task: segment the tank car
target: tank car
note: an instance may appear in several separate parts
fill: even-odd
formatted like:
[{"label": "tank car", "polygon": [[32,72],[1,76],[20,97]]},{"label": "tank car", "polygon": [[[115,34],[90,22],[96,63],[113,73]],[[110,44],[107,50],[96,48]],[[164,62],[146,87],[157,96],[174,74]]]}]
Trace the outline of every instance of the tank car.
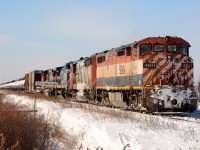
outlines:
[{"label": "tank car", "polygon": [[17,91],[20,90],[24,90],[24,86],[25,80],[24,78],[19,78],[19,79],[8,82],[1,84],[0,85],[0,89],[17,90]]}]

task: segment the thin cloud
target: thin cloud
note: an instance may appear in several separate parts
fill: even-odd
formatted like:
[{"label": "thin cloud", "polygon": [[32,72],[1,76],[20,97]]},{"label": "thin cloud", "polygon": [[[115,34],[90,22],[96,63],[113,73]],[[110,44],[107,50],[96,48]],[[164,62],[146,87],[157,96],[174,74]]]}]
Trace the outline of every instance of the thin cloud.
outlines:
[{"label": "thin cloud", "polygon": [[14,38],[12,36],[8,35],[1,35],[0,33],[0,44],[4,44],[12,40]]},{"label": "thin cloud", "polygon": [[114,40],[120,37],[122,40],[122,38],[126,39],[127,33],[129,33],[130,28],[128,24],[126,22],[120,21],[107,12],[102,12],[101,16],[97,14],[92,14],[92,12],[82,12],[82,14],[79,13],[75,14],[71,14],[66,16],[54,17],[51,18],[48,23],[55,32],[60,35],[69,37],[69,38],[86,40],[95,41],[95,42],[100,41],[111,39]]}]

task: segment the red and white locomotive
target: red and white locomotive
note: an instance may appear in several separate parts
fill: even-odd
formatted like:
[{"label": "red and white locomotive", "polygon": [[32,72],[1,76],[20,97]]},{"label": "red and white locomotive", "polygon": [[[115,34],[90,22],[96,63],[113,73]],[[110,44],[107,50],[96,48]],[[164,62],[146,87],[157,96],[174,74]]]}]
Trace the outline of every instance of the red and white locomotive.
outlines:
[{"label": "red and white locomotive", "polygon": [[168,110],[175,111],[189,111],[196,110],[197,96],[193,89],[194,80],[193,75],[193,59],[189,55],[189,50],[190,44],[182,38],[165,36],[167,37],[151,37],[126,45],[99,53],[97,53],[88,58],[83,58],[71,64],[70,83],[69,90],[77,98],[95,100],[106,105],[126,108],[127,107],[140,110],[159,111],[164,111]]}]

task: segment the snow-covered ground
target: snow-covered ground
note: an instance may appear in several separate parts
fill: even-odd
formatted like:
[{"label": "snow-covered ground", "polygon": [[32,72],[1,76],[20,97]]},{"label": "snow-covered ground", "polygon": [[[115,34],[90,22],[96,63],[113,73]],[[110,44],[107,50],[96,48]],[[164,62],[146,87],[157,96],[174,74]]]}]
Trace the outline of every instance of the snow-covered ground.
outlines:
[{"label": "snow-covered ground", "polygon": [[[79,141],[73,149],[81,149],[86,150],[87,148],[90,150],[96,150],[97,148],[105,150],[122,150],[123,148],[127,150],[129,149],[134,150],[200,150],[200,120],[189,118],[183,118],[186,120],[178,120],[167,117],[155,116],[133,112],[126,112],[119,110],[113,110],[109,108],[101,107],[97,107],[92,105],[84,104],[75,104],[71,102],[67,103],[63,102],[55,102],[37,99],[36,106],[38,113],[43,114],[48,120],[57,124],[67,133],[68,133],[75,137]],[[7,95],[4,100],[5,101],[25,106],[28,109],[33,109],[34,101],[35,100],[28,97],[15,95]],[[200,103],[198,106],[200,110]]]}]

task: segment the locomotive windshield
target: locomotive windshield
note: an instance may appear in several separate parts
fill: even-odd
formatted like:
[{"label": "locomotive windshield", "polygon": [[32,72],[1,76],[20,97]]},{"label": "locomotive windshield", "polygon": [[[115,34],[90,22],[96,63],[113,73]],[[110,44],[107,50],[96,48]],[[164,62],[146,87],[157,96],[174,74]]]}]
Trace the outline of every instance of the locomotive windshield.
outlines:
[{"label": "locomotive windshield", "polygon": [[126,56],[131,56],[131,47],[127,47],[129,48],[126,48]]},{"label": "locomotive windshield", "polygon": [[86,58],[88,59],[85,59],[84,63],[85,67],[89,66],[93,63],[92,62],[91,58]]},{"label": "locomotive windshield", "polygon": [[178,49],[179,53],[187,55],[188,53],[188,47],[184,45],[179,45]]},{"label": "locomotive windshield", "polygon": [[151,52],[152,48],[150,44],[143,44],[145,45],[141,45],[140,48],[140,55],[142,56]]},{"label": "locomotive windshield", "polygon": [[176,45],[174,43],[173,45],[171,44],[169,45],[168,46],[168,51],[171,52],[176,52]]},{"label": "locomotive windshield", "polygon": [[138,50],[136,46],[134,46],[133,52],[133,56],[136,57],[137,57],[138,53]]},{"label": "locomotive windshield", "polygon": [[154,45],[154,50],[155,52],[159,52],[164,51],[164,45],[162,44],[158,44]]}]

